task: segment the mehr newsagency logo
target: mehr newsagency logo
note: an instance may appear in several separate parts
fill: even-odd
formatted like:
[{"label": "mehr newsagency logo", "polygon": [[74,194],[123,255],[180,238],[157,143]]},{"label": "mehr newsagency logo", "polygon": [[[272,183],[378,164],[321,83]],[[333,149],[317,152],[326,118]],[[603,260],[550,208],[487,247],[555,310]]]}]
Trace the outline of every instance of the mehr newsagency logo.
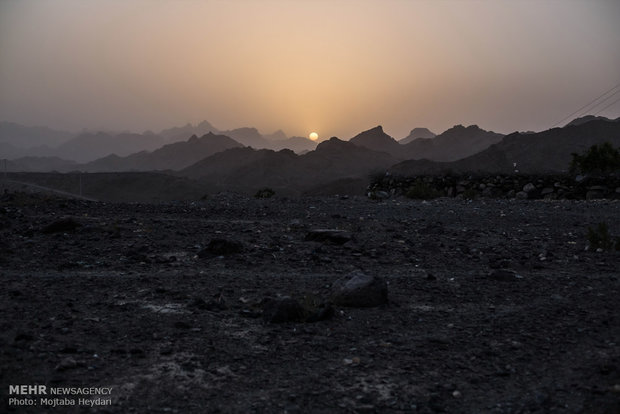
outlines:
[{"label": "mehr newsagency logo", "polygon": [[107,406],[112,405],[112,387],[51,387],[39,384],[32,384],[28,385],[9,385],[8,393],[9,395],[8,406],[42,406],[46,407],[67,406],[86,406],[90,407],[99,406]]}]

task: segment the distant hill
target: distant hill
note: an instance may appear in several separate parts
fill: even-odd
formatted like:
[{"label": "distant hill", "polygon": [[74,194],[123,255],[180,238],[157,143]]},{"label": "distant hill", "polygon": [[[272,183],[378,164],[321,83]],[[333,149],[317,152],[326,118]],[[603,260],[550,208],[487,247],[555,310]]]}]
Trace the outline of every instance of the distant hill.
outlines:
[{"label": "distant hill", "polygon": [[567,126],[574,126],[583,124],[588,122],[595,121],[620,122],[620,118],[614,119],[610,119],[605,117],[599,116],[590,115],[587,115],[582,117],[573,120],[566,125]]},{"label": "distant hill", "polygon": [[[56,157],[37,157],[27,156],[8,161],[7,166],[7,170],[13,172],[51,172],[49,171],[66,172],[76,170],[79,164],[73,161],[66,160]],[[0,164],[0,167],[4,169],[4,165]]]},{"label": "distant hill", "polygon": [[162,137],[168,142],[174,142],[178,141],[185,140],[193,135],[202,136],[210,132],[216,134],[220,131],[207,121],[205,120],[195,126],[189,123],[181,127],[174,127],[167,129],[162,130],[159,134]]},{"label": "distant hill", "polygon": [[110,154],[116,154],[120,156],[125,156],[140,151],[147,151],[156,149],[165,143],[164,139],[158,135],[150,134],[142,135],[144,134],[127,133],[113,134],[102,132],[96,133],[83,133],[57,147],[54,152],[59,157],[80,162],[88,162]]},{"label": "distant hill", "polygon": [[412,141],[418,139],[428,139],[433,138],[437,135],[426,128],[415,128],[409,132],[411,133],[406,137],[398,141],[401,145],[407,144]]},{"label": "distant hill", "polygon": [[397,158],[402,158],[402,146],[393,138],[384,132],[380,125],[359,134],[349,140],[353,144],[370,149],[374,151],[385,152]]},{"label": "distant hill", "polygon": [[135,153],[125,157],[120,157],[116,155],[111,155],[91,162],[83,166],[84,170],[101,172],[114,171],[144,171],[167,170],[179,170],[187,167],[204,158],[227,149],[241,147],[241,144],[226,136],[209,133],[199,138],[195,135],[185,141],[168,144],[151,152],[143,151]]},{"label": "distant hill", "polygon": [[0,142],[0,159],[13,159],[18,158],[23,156],[28,152],[24,149],[18,148],[11,144],[6,142]]},{"label": "distant hill", "polygon": [[412,141],[404,145],[401,151],[407,159],[427,159],[437,161],[454,161],[477,153],[496,143],[500,142],[504,135],[480,129],[476,124],[466,127],[461,125],[457,125],[431,139],[419,138]]},{"label": "distant hill", "polygon": [[242,128],[237,128],[232,130],[222,131],[220,133],[229,137],[233,139],[239,143],[245,146],[249,146],[258,149],[267,148],[271,148],[271,141],[263,137],[256,128],[250,127],[244,127]]},{"label": "distant hill", "polygon": [[321,142],[317,147],[316,150],[300,156],[308,166],[310,170],[322,175],[324,178],[332,180],[337,178],[346,177],[354,177],[367,174],[391,164],[395,162],[396,158],[384,152],[375,151],[355,144],[350,141],[343,141],[333,136],[330,140]]},{"label": "distant hill", "polygon": [[272,141],[278,141],[285,140],[288,138],[286,134],[280,129],[271,134],[264,135],[264,139],[265,138]]},{"label": "distant hill", "polygon": [[211,156],[179,172],[180,175],[190,177],[223,189],[233,189],[241,191],[254,191],[263,186],[269,186],[280,192],[291,193],[299,193],[312,188],[315,193],[322,184],[345,178],[365,178],[373,171],[387,168],[398,160],[388,154],[375,151],[335,138],[319,143],[316,150],[303,155],[297,155],[289,150],[274,151],[270,150],[256,150],[249,148],[232,149]]},{"label": "distant hill", "polygon": [[[355,144],[376,151],[387,153],[398,159],[404,160],[411,159],[428,159],[436,161],[452,161],[463,158],[478,152],[501,140],[503,135],[481,129],[475,125],[467,127],[458,125],[441,134],[430,138],[416,138],[404,144],[396,140],[384,132],[381,125],[363,132],[349,140]],[[433,136],[433,133],[425,129],[418,129],[416,133]]]},{"label": "distant hill", "polygon": [[147,130],[141,134],[128,132],[97,131],[93,132],[85,131],[77,135],[40,127],[28,127],[8,122],[0,122],[0,159],[13,159],[27,156],[44,157],[57,157],[82,163],[86,163],[110,156],[109,163],[116,162],[114,155],[121,158],[135,153],[153,151],[166,144],[185,141],[193,135],[202,136],[210,132],[217,135],[225,135],[244,145],[259,149],[271,149],[278,150],[287,148],[299,153],[314,150],[316,143],[304,137],[289,137],[280,129],[271,134],[263,135],[255,128],[250,127],[238,128],[225,131],[219,130],[206,120],[196,125],[189,123],[183,126],[164,129],[157,134]]},{"label": "distant hill", "polygon": [[317,142],[304,137],[292,137],[286,139],[274,141],[270,142],[270,148],[276,150],[289,149],[297,153],[301,153],[305,151],[313,151],[317,146]]},{"label": "distant hill", "polygon": [[562,128],[556,128],[537,133],[515,133],[505,136],[502,141],[478,153],[460,160],[449,162],[434,162],[427,160],[409,160],[392,166],[390,170],[393,174],[408,175],[414,175],[426,173],[436,173],[449,171],[456,172],[509,173],[514,172],[515,168],[524,173],[539,173],[566,172],[571,159],[571,152],[582,153],[593,145],[609,141],[615,146],[620,146],[620,122],[610,122],[606,120],[595,120],[589,122],[572,125]]},{"label": "distant hill", "polygon": [[26,149],[34,147],[40,147],[44,146],[51,147],[59,145],[67,141],[75,135],[65,131],[60,131],[44,127],[30,127],[11,122],[0,122],[0,143],[7,143],[17,148]]}]

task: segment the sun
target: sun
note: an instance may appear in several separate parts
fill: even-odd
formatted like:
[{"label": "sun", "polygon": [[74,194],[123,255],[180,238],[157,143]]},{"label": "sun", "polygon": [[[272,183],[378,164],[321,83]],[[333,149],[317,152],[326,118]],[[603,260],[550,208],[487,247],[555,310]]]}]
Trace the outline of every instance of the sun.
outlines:
[{"label": "sun", "polygon": [[317,133],[315,132],[311,132],[309,135],[309,139],[313,141],[316,141],[318,138],[319,137]]}]

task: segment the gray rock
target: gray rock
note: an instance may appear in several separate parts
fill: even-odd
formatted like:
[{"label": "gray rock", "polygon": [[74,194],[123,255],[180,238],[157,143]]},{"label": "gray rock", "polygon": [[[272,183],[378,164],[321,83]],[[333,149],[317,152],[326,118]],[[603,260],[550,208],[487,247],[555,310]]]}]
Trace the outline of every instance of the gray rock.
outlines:
[{"label": "gray rock", "polygon": [[337,280],[334,284],[332,298],[335,304],[343,306],[354,307],[374,307],[387,303],[388,299],[388,294],[387,283],[379,277],[367,275],[359,271],[351,273],[345,277]]},{"label": "gray rock", "polygon": [[589,190],[591,191],[587,191],[586,196],[586,200],[604,199],[605,195],[602,191],[593,190]]},{"label": "gray rock", "polygon": [[209,242],[208,246],[197,254],[199,258],[204,258],[212,256],[217,256],[228,255],[243,252],[243,245],[239,242],[223,239],[214,239]]},{"label": "gray rock", "polygon": [[605,192],[608,191],[607,187],[600,185],[594,185],[596,186],[592,186],[588,187],[588,190],[593,191]]},{"label": "gray rock", "polygon": [[300,303],[296,300],[290,297],[283,297],[275,299],[268,299],[263,302],[263,311],[262,316],[265,321],[271,323],[298,322],[305,320],[306,312]]},{"label": "gray rock", "polygon": [[528,198],[528,194],[526,192],[522,191],[515,193],[515,197],[518,199],[526,199]]},{"label": "gray rock", "polygon": [[523,188],[523,192],[528,193],[532,192],[532,191],[536,190],[536,189],[535,185],[531,183],[527,183]]},{"label": "gray rock", "polygon": [[546,187],[541,191],[541,195],[544,196],[549,195],[547,194],[552,194],[554,191],[554,189],[549,187]]},{"label": "gray rock", "polygon": [[313,229],[308,232],[305,238],[306,241],[330,242],[332,243],[341,245],[351,240],[352,237],[350,233],[346,231],[335,229]]},{"label": "gray rock", "polygon": [[489,272],[488,277],[493,280],[502,281],[513,281],[519,278],[515,271],[507,269],[496,269]]},{"label": "gray rock", "polygon": [[57,365],[55,369],[58,371],[62,371],[72,369],[77,367],[77,363],[72,357],[69,357],[65,358]]}]

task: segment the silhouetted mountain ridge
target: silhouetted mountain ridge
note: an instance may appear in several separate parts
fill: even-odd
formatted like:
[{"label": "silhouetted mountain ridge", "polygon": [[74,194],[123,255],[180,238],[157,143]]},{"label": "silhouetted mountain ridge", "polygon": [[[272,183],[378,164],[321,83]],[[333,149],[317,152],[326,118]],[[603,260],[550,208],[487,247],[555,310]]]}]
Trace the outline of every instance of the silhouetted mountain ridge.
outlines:
[{"label": "silhouetted mountain ridge", "polygon": [[73,137],[72,133],[56,130],[46,127],[34,126],[36,127],[30,127],[11,122],[0,122],[0,143],[7,143],[16,148],[26,149],[36,147],[40,147],[44,146],[51,147],[59,145],[67,141]]},{"label": "silhouetted mountain ridge", "polygon": [[451,162],[434,162],[427,160],[410,160],[391,166],[390,171],[395,174],[410,175],[444,172],[449,171],[461,173],[468,172],[491,173],[511,173],[517,170],[523,173],[548,173],[567,172],[572,153],[582,153],[593,145],[608,142],[615,146],[620,146],[620,122],[610,122],[606,120],[594,120],[589,122],[580,123],[562,128],[556,128],[536,133],[520,133],[516,132],[506,136],[499,142],[480,152],[465,158]]},{"label": "silhouetted mountain ridge", "polygon": [[361,146],[376,151],[385,152],[395,157],[400,158],[402,157],[402,146],[393,138],[384,132],[382,126],[379,125],[363,132],[350,139],[350,142],[356,145]]},{"label": "silhouetted mountain ridge", "polygon": [[243,146],[231,138],[223,135],[217,135],[210,132],[199,138],[194,134],[186,141],[177,142],[165,145],[151,152],[143,151],[124,157],[119,157],[115,155],[111,155],[84,165],[86,171],[108,172],[113,171],[141,171],[164,170],[179,170],[187,167],[204,158],[227,149]]},{"label": "silhouetted mountain ridge", "polygon": [[489,131],[483,130],[476,125],[472,125],[465,127],[462,125],[457,125],[431,139],[419,138],[404,145],[402,151],[405,155],[407,159],[427,159],[435,161],[453,161],[467,157],[481,151],[498,142],[502,139],[503,135]]},{"label": "silhouetted mountain ridge", "polygon": [[231,149],[206,158],[187,168],[180,171],[180,175],[200,180],[207,184],[221,188],[249,191],[262,186],[268,186],[278,190],[298,193],[321,184],[345,178],[364,177],[372,170],[384,169],[398,161],[386,153],[377,152],[334,137],[319,144],[316,150],[303,155],[298,155],[289,150],[276,151],[263,149],[259,150],[248,148]]},{"label": "silhouetted mountain ridge", "polygon": [[417,139],[428,139],[433,138],[437,135],[432,132],[427,128],[415,128],[409,132],[411,133],[406,137],[398,141],[402,145],[407,144]]}]

